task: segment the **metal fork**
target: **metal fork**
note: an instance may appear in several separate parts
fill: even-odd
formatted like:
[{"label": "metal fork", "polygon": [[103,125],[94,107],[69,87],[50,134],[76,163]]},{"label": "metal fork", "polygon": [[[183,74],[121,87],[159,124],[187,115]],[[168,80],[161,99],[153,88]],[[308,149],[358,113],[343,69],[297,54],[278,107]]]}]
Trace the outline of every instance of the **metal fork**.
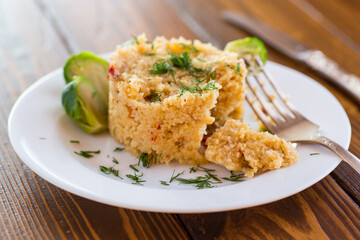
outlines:
[{"label": "metal fork", "polygon": [[[322,145],[330,149],[351,166],[360,174],[360,161],[357,157],[335,142],[319,134],[319,126],[304,117],[284,96],[270,74],[265,70],[262,62],[258,56],[254,56],[255,63],[251,64],[247,59],[245,61],[250,73],[246,78],[246,80],[248,87],[252,91],[247,91],[246,96],[247,101],[253,110],[265,126],[271,133],[275,134],[284,139],[291,142],[306,143],[314,143]],[[262,73],[264,77],[260,78]]]}]

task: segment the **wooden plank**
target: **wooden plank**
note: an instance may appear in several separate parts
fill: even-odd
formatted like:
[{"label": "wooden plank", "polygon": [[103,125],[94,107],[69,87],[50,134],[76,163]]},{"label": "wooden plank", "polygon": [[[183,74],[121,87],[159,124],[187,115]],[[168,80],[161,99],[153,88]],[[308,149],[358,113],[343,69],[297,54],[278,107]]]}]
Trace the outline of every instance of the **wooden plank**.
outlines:
[{"label": "wooden plank", "polygon": [[193,239],[237,239],[360,239],[360,211],[349,199],[332,178],[326,177],[324,180],[296,195],[276,202],[257,207],[228,212],[204,214],[192,214],[180,216],[184,223],[187,227]]},{"label": "wooden plank", "polygon": [[0,188],[0,239],[113,239],[117,238],[126,239],[168,239],[174,237],[180,239],[188,239],[186,233],[175,215],[139,212],[109,206],[78,197],[53,186],[35,174],[25,165],[19,159],[10,145],[7,133],[7,119],[12,106],[21,92],[37,79],[48,72],[63,65],[69,55],[81,45],[63,32],[63,28],[44,2],[16,0],[17,1],[0,1],[0,76],[0,82],[3,87],[0,90]]}]

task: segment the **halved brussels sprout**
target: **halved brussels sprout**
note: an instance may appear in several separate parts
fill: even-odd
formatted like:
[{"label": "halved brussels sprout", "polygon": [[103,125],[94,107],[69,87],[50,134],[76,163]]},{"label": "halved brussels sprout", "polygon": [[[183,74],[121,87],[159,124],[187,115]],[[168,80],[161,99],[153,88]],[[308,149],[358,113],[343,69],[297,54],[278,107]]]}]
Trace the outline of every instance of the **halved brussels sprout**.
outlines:
[{"label": "halved brussels sprout", "polygon": [[100,96],[103,102],[108,106],[109,90],[109,85],[107,77],[108,73],[108,62],[100,57],[90,52],[81,52],[80,54],[74,55],[68,59],[64,67],[64,76],[66,83],[73,81],[74,76],[83,76],[89,79],[93,84]]},{"label": "halved brussels sprout", "polygon": [[267,59],[267,51],[265,46],[263,42],[257,38],[255,37],[248,37],[246,38],[240,39],[233,41],[227,43],[224,50],[227,51],[234,52],[238,53],[241,58],[244,58],[250,61],[253,61],[254,55],[258,54],[264,65]]},{"label": "halved brussels sprout", "polygon": [[108,123],[107,118],[108,114],[106,105],[103,101],[97,90],[92,82],[88,78],[81,76],[75,76],[65,87],[62,93],[62,104],[68,116],[82,129],[89,134],[96,133],[100,132],[108,128]]}]

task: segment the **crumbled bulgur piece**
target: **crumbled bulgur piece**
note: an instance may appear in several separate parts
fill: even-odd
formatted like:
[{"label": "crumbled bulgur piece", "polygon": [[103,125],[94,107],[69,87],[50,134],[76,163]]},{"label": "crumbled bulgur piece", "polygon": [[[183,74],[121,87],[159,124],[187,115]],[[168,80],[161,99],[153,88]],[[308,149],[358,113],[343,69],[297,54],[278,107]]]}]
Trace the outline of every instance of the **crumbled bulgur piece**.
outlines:
[{"label": "crumbled bulgur piece", "polygon": [[249,128],[247,124],[243,122],[234,120],[228,120],[224,126],[220,128],[210,137],[206,141],[207,147],[205,154],[206,159],[211,162],[221,165],[232,171],[243,171],[247,177],[253,177],[254,174],[259,171],[273,170],[289,166],[297,162],[298,155],[291,144],[276,136],[266,132],[257,132]]}]

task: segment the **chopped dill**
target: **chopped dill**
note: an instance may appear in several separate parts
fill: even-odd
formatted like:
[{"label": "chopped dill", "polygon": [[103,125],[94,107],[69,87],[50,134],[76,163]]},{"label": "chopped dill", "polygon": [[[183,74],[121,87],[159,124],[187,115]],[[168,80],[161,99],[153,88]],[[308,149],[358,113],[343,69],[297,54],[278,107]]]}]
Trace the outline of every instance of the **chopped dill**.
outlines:
[{"label": "chopped dill", "polygon": [[125,148],[116,147],[113,151],[113,152],[117,152],[120,151],[118,152],[124,151]]},{"label": "chopped dill", "polygon": [[142,173],[139,175],[138,176],[136,172],[134,172],[134,175],[128,174],[125,176],[127,177],[132,180],[133,180],[132,184],[138,185],[142,185],[144,184],[142,183],[147,181],[140,178],[143,176],[143,173]]},{"label": "chopped dill", "polygon": [[133,35],[132,35],[134,43],[136,43],[138,46],[140,44],[137,37]]},{"label": "chopped dill", "polygon": [[175,168],[170,179],[169,183],[174,182],[172,181],[178,178],[178,177],[184,173],[184,171],[180,173],[178,173],[178,174],[174,176],[175,172]]},{"label": "chopped dill", "polygon": [[167,186],[171,185],[169,184],[165,181],[160,180],[159,182],[163,185]]},{"label": "chopped dill", "polygon": [[161,61],[153,64],[153,68],[149,70],[149,73],[152,74],[163,74],[168,72],[173,73],[173,67],[167,62],[169,61]]},{"label": "chopped dill", "polygon": [[213,186],[211,181],[208,181],[212,178],[208,176],[199,176],[195,178],[186,179],[182,178],[176,178],[176,180],[180,182],[182,184],[189,184],[196,185],[194,186],[198,189],[210,188],[212,188],[215,186]]},{"label": "chopped dill", "polygon": [[320,155],[320,153],[310,153],[311,157],[313,155]]},{"label": "chopped dill", "polygon": [[108,167],[108,168],[104,166],[100,166],[100,170],[107,175],[113,174],[113,175],[122,179],[123,179],[119,174],[119,170],[117,170],[112,167]]},{"label": "chopped dill", "polygon": [[234,174],[233,171],[230,171],[231,174],[230,177],[227,177],[221,178],[227,181],[238,182],[245,180],[242,178],[244,178],[244,174]]},{"label": "chopped dill", "polygon": [[199,52],[199,51],[195,46],[186,44],[185,43],[181,43],[182,48],[188,50],[192,51],[193,52]]},{"label": "chopped dill", "polygon": [[76,143],[77,144],[81,142],[77,140],[76,140],[70,140],[70,143]]},{"label": "chopped dill", "polygon": [[136,172],[139,172],[139,170],[133,165],[130,165],[128,166]]},{"label": "chopped dill", "polygon": [[188,52],[183,52],[182,54],[182,58],[180,55],[172,54],[173,53],[168,53],[169,56],[171,56],[170,60],[172,63],[174,67],[176,67],[186,69],[190,69],[191,63],[191,59],[188,54]]},{"label": "chopped dill", "polygon": [[195,168],[195,166],[191,167],[189,173],[195,172],[193,173],[197,172],[197,171],[199,167],[199,166],[198,164]]},{"label": "chopped dill", "polygon": [[202,62],[206,62],[206,61],[198,57],[197,59],[196,57],[197,60]]},{"label": "chopped dill", "polygon": [[215,81],[211,81],[207,83],[202,89],[202,91],[211,90],[218,89],[215,84]]},{"label": "chopped dill", "polygon": [[150,100],[150,102],[154,102],[159,101],[162,95],[162,93],[160,92],[153,92],[152,90],[150,97],[153,96]]},{"label": "chopped dill", "polygon": [[139,157],[138,164],[137,164],[139,167],[141,162],[143,166],[144,167],[148,168],[153,164],[157,164],[158,160],[159,159],[160,159],[162,154],[161,153],[158,157],[158,154],[153,154],[141,153]]},{"label": "chopped dill", "polygon": [[93,154],[100,154],[100,150],[94,151],[84,151],[82,150],[79,152],[74,151],[74,153],[85,158],[90,158],[94,156]]},{"label": "chopped dill", "polygon": [[118,161],[118,160],[113,157],[112,162],[116,164],[120,163]]},{"label": "chopped dill", "polygon": [[155,53],[145,53],[145,56],[155,56],[157,54]]},{"label": "chopped dill", "polygon": [[284,153],[284,150],[281,144],[280,146],[281,152]]}]

